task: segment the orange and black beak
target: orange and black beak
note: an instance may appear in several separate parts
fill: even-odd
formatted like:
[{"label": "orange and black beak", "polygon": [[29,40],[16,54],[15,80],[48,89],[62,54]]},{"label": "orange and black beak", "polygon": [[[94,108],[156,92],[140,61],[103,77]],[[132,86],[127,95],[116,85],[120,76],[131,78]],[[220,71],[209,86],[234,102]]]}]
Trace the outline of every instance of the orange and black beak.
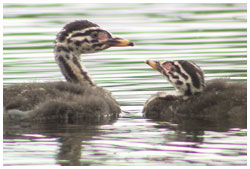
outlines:
[{"label": "orange and black beak", "polygon": [[134,46],[134,43],[126,39],[119,38],[115,37],[115,38],[110,39],[105,42],[105,44],[109,45],[111,47],[121,47],[130,46]]},{"label": "orange and black beak", "polygon": [[162,72],[164,70],[161,65],[161,62],[157,61],[147,60],[145,62],[154,69],[160,72]]}]

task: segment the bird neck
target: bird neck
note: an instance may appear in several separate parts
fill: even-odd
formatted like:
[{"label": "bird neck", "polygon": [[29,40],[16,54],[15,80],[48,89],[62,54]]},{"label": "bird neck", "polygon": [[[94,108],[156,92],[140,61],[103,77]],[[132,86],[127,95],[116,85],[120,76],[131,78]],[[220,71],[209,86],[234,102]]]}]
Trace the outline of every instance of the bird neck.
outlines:
[{"label": "bird neck", "polygon": [[75,83],[83,83],[88,82],[89,84],[94,86],[95,84],[89,76],[88,73],[82,63],[79,56],[82,54],[72,47],[61,44],[56,44],[55,47],[55,57],[56,61],[60,68],[67,81]]}]

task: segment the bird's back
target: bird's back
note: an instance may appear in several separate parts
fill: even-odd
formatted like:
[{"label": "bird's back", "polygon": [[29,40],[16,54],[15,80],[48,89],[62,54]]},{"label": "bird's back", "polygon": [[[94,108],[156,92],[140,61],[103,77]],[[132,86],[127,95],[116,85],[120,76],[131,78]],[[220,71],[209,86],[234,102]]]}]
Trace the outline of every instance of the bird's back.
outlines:
[{"label": "bird's back", "polygon": [[145,106],[144,112],[146,117],[154,119],[177,122],[184,119],[195,119],[204,121],[209,122],[213,122],[218,121],[224,119],[228,119],[233,123],[241,124],[246,125],[247,107],[247,84],[238,82],[231,83],[224,79],[215,79],[207,82],[206,86],[203,92],[189,97],[188,99],[182,96],[172,96],[160,97],[152,96],[156,98],[152,100]]},{"label": "bird's back", "polygon": [[69,123],[80,122],[82,121],[92,123],[99,122],[104,119],[114,119],[118,116],[121,111],[118,104],[112,96],[108,91],[97,86],[89,85],[86,81],[86,84],[77,84],[66,82],[52,82],[48,83],[31,83],[12,86],[5,87],[3,92],[5,113],[9,113],[13,117],[15,118],[15,113],[12,111],[18,109],[19,112],[26,113],[25,120],[32,121],[60,121]]}]

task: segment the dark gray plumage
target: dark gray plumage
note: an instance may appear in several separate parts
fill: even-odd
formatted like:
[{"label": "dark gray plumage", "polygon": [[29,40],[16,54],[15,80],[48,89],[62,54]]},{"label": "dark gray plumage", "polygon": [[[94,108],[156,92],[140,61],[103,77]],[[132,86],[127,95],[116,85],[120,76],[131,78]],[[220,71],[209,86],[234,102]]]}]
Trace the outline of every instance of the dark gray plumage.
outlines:
[{"label": "dark gray plumage", "polygon": [[[183,123],[189,120],[195,120],[201,122],[204,126],[209,124],[214,125],[226,120],[230,125],[232,127],[246,127],[247,121],[247,87],[246,83],[236,82],[230,82],[225,79],[215,79],[205,83],[204,88],[200,91],[196,93],[189,95],[185,94],[175,95],[171,95],[163,92],[159,92],[151,97],[146,103],[143,111],[146,118],[166,121],[170,121],[174,123]],[[200,81],[204,80],[201,75]],[[194,70],[199,67],[194,67]],[[167,71],[163,69],[160,71]],[[161,72],[163,75],[165,74]]]},{"label": "dark gray plumage", "polygon": [[13,121],[11,120],[28,121],[48,122],[61,123],[76,123],[80,122],[91,123],[99,123],[104,121],[107,122],[115,119],[119,116],[120,110],[119,104],[115,101],[111,95],[111,93],[101,87],[88,85],[87,82],[85,85],[66,82],[51,82],[49,83],[34,83],[15,85],[4,88],[4,105],[6,110],[9,115],[4,120]]},{"label": "dark gray plumage", "polygon": [[67,24],[57,35],[55,43],[55,58],[67,82],[32,83],[7,86],[4,87],[3,92],[4,116],[4,122],[39,122],[46,123],[50,122],[57,123],[80,123],[82,122],[92,124],[107,122],[116,119],[121,111],[119,104],[115,101],[110,92],[97,86],[92,80],[82,65],[80,55],[86,53],[92,53],[107,49],[110,47],[123,46],[133,46],[134,44],[127,40],[119,38],[104,30],[97,25],[85,20],[79,20]]}]

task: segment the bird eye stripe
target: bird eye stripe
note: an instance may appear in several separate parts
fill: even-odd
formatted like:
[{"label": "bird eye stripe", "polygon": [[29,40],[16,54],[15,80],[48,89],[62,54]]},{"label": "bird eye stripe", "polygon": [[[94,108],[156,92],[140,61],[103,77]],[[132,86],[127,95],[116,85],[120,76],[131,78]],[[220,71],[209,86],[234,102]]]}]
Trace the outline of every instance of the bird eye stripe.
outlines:
[{"label": "bird eye stripe", "polygon": [[105,44],[99,43],[91,45],[93,46],[93,48],[99,47],[99,48],[103,46]]},{"label": "bird eye stripe", "polygon": [[92,34],[90,33],[97,30],[88,30],[84,32],[80,32],[74,33],[70,36],[73,37],[86,36]]},{"label": "bird eye stripe", "polygon": [[170,74],[172,78],[176,79],[180,79],[178,78],[180,77],[175,75],[171,72],[168,73]]},{"label": "bird eye stripe", "polygon": [[85,43],[89,43],[89,40],[87,39],[85,39],[81,41],[82,43],[87,42]]},{"label": "bird eye stripe", "polygon": [[96,39],[89,41],[92,43],[97,43],[98,41],[99,40],[94,40]]},{"label": "bird eye stripe", "polygon": [[189,78],[187,75],[182,72],[181,71],[180,67],[178,65],[174,65],[177,73],[181,75],[185,80],[188,80]]},{"label": "bird eye stripe", "polygon": [[79,40],[74,41],[74,44],[77,46],[81,46],[81,44],[86,43],[90,43],[88,39],[82,39],[84,40],[78,41]]},{"label": "bird eye stripe", "polygon": [[76,32],[71,35],[71,38],[75,37],[88,36],[92,36],[90,35],[94,33],[92,32],[96,32],[97,34],[101,32],[105,33],[108,37],[109,38],[111,38],[111,36],[107,31],[100,29],[90,29],[88,30],[84,31],[86,32]]}]

